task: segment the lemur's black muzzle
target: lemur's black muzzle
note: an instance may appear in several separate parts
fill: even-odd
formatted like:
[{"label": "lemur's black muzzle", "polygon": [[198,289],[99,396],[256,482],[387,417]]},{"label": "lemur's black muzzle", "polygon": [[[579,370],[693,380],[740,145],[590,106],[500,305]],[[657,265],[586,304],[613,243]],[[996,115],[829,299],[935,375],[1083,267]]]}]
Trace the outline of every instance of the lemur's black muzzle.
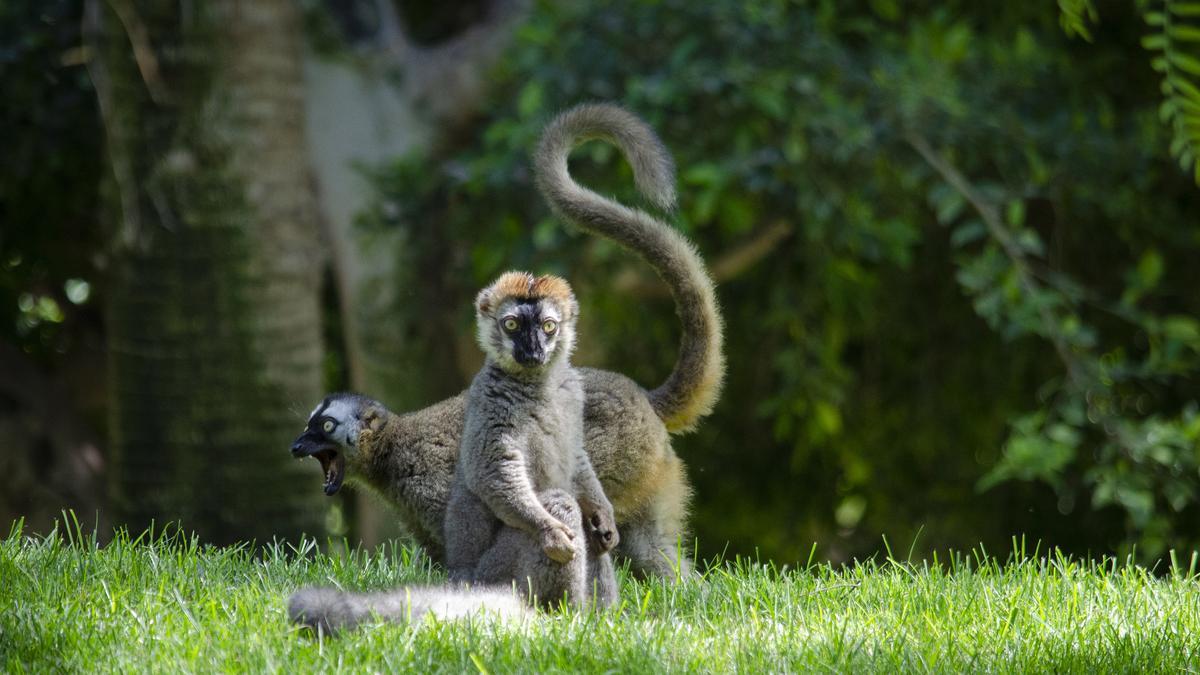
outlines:
[{"label": "lemur's black muzzle", "polygon": [[541,342],[540,331],[535,328],[527,327],[513,337],[513,357],[521,366],[533,366],[543,364],[545,360],[545,348]]},{"label": "lemur's black muzzle", "polygon": [[291,453],[293,457],[300,458],[310,456],[323,448],[328,447],[329,443],[311,431],[307,431],[297,438],[291,448]]}]

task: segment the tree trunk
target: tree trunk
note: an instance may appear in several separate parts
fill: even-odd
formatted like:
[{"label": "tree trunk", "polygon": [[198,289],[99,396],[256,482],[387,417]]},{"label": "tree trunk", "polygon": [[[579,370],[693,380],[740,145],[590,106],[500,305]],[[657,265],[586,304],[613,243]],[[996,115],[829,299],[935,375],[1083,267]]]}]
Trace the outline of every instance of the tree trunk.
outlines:
[{"label": "tree trunk", "polygon": [[301,18],[291,0],[175,2],[91,1],[86,22],[94,45],[92,73],[101,102],[112,165],[111,200],[116,208],[111,287],[106,307],[111,350],[111,425],[115,505],[133,530],[175,519],[207,541],[219,543],[321,532],[319,477],[312,464],[292,461],[287,449],[322,390],[319,291],[321,265],[305,137]]}]

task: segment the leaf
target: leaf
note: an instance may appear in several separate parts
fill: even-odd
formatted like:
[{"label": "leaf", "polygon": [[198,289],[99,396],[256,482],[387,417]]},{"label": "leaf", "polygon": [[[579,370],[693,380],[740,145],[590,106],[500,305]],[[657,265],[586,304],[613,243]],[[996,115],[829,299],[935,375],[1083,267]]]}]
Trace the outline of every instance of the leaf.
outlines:
[{"label": "leaf", "polygon": [[1076,447],[1080,441],[1080,436],[1077,430],[1068,425],[1060,423],[1050,425],[1047,431],[1047,436],[1052,440],[1066,446]]},{"label": "leaf", "polygon": [[1157,250],[1152,249],[1145,252],[1138,261],[1136,269],[1137,282],[1141,288],[1152,288],[1157,285],[1163,273],[1164,269],[1163,259],[1161,255]]},{"label": "leaf", "polygon": [[851,495],[842,500],[835,510],[834,518],[838,525],[844,528],[853,528],[860,522],[868,503],[864,497],[857,495]]},{"label": "leaf", "polygon": [[701,186],[702,185],[716,185],[722,182],[723,173],[719,166],[713,163],[699,163],[684,171],[681,177],[685,184]]},{"label": "leaf", "polygon": [[1176,75],[1172,75],[1167,78],[1165,83],[1171,88],[1195,102],[1200,103],[1200,89],[1183,78]]},{"label": "leaf", "polygon": [[1174,511],[1178,512],[1183,510],[1186,506],[1195,500],[1195,489],[1190,485],[1182,481],[1175,480],[1166,483],[1163,489],[1163,493],[1168,503]]},{"label": "leaf", "polygon": [[888,21],[897,21],[902,15],[901,9],[897,0],[870,0],[870,5],[873,11],[882,18]]},{"label": "leaf", "polygon": [[783,146],[784,156],[788,161],[797,164],[803,161],[808,155],[808,148],[806,140],[799,131],[788,136]]},{"label": "leaf", "polygon": [[1153,495],[1149,490],[1130,487],[1126,486],[1118,488],[1115,495],[1116,501],[1124,507],[1136,525],[1141,526],[1147,523],[1154,513],[1154,502]]},{"label": "leaf", "polygon": [[1190,316],[1180,315],[1173,315],[1166,318],[1163,322],[1163,332],[1167,338],[1191,344],[1200,343],[1200,322]]},{"label": "leaf", "polygon": [[552,248],[557,239],[558,235],[561,230],[557,223],[554,219],[546,218],[541,220],[534,226],[532,240],[535,248],[539,250],[544,250]]},{"label": "leaf", "polygon": [[1168,30],[1168,34],[1172,40],[1183,41],[1191,41],[1193,42],[1200,41],[1200,29],[1192,26],[1177,24],[1172,24]]},{"label": "leaf", "polygon": [[1165,123],[1172,119],[1178,109],[1175,101],[1178,99],[1167,98],[1160,104],[1159,111],[1159,118],[1160,122]]},{"label": "leaf", "polygon": [[[1173,106],[1180,108],[1190,118],[1200,118],[1200,102],[1194,101],[1190,99],[1177,97],[1169,99]],[[1191,123],[1189,121],[1185,123]]]},{"label": "leaf", "polygon": [[[1184,151],[1186,140],[1180,136],[1174,136],[1169,145],[1169,151],[1172,156],[1181,157]],[[1185,166],[1182,168],[1186,169],[1189,167]]]},{"label": "leaf", "polygon": [[1167,43],[1167,39],[1166,35],[1159,33],[1144,36],[1141,41],[1142,48],[1152,51],[1163,51],[1166,47]]},{"label": "leaf", "polygon": [[1037,233],[1033,229],[1024,228],[1017,232],[1015,238],[1017,245],[1022,249],[1028,252],[1039,256],[1044,255],[1045,251],[1043,242]]},{"label": "leaf", "polygon": [[1169,60],[1173,66],[1189,74],[1193,75],[1200,76],[1200,59],[1185,54],[1177,51],[1170,51],[1167,55]]},{"label": "leaf", "polygon": [[1026,211],[1024,201],[1019,199],[1010,201],[1007,206],[1006,215],[1006,221],[1009,226],[1018,227],[1024,224]]},{"label": "leaf", "polygon": [[692,210],[692,219],[695,224],[705,224],[711,221],[716,210],[719,197],[721,193],[719,189],[706,189],[698,193],[693,201]]},{"label": "leaf", "polygon": [[954,190],[945,190],[935,202],[936,217],[939,223],[944,225],[952,223],[962,212],[966,205],[965,201],[961,194]]},{"label": "leaf", "polygon": [[747,92],[748,97],[752,100],[759,111],[768,118],[779,120],[784,120],[788,119],[790,111],[785,92],[768,84],[751,87]]},{"label": "leaf", "polygon": [[521,117],[526,118],[534,116],[542,109],[544,98],[544,90],[541,82],[537,80],[531,80],[522,89],[519,95],[517,106],[518,112]]},{"label": "leaf", "polygon": [[986,234],[986,229],[982,222],[976,220],[972,220],[956,228],[952,233],[950,239],[951,245],[957,248],[978,240]]},{"label": "leaf", "polygon": [[[1028,434],[1015,433],[1005,445],[1003,458],[994,471],[1022,480],[1040,480],[1057,485],[1061,473],[1074,458],[1075,450],[1073,443],[1058,442],[1035,432]],[[1070,433],[1060,432],[1070,439]]]},{"label": "leaf", "polygon": [[833,436],[839,433],[842,427],[842,418],[839,410],[835,405],[826,401],[820,400],[814,405],[815,420],[821,431],[827,436]]}]

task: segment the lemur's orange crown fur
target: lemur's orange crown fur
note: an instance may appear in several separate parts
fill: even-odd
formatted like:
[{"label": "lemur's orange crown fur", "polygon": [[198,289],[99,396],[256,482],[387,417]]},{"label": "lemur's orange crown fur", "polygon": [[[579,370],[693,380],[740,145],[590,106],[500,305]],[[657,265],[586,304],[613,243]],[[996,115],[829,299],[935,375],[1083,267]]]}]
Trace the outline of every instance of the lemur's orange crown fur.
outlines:
[{"label": "lemur's orange crown fur", "polygon": [[568,282],[560,277],[549,275],[535,276],[529,272],[511,271],[505,273],[480,293],[477,304],[480,311],[488,312],[496,305],[506,299],[513,298],[520,300],[537,300],[547,298],[555,300],[566,310],[574,305],[574,297]]}]

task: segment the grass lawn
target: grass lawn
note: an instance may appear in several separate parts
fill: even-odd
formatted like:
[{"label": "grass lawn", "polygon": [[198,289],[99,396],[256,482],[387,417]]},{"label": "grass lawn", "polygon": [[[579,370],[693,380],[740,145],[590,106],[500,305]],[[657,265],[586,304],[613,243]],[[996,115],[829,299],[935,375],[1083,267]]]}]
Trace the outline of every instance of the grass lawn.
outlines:
[{"label": "grass lawn", "polygon": [[602,615],[568,613],[506,623],[489,620],[370,626],[333,639],[305,636],[288,624],[284,607],[289,593],[301,585],[334,584],[350,589],[373,589],[442,578],[418,553],[401,547],[381,553],[323,554],[311,541],[298,550],[278,545],[258,557],[246,549],[204,548],[182,538],[119,538],[102,548],[76,530],[36,539],[14,532],[0,542],[0,669],[7,671],[393,671],[513,672],[520,671],[916,671],[1195,672],[1200,665],[1200,588],[1188,571],[1156,577],[1136,565],[1080,563],[1055,556],[1015,556],[1000,564],[981,553],[925,564],[872,561],[844,568],[814,565],[798,571],[737,560],[714,566],[703,576],[677,583],[640,583],[622,577],[622,606]]}]

